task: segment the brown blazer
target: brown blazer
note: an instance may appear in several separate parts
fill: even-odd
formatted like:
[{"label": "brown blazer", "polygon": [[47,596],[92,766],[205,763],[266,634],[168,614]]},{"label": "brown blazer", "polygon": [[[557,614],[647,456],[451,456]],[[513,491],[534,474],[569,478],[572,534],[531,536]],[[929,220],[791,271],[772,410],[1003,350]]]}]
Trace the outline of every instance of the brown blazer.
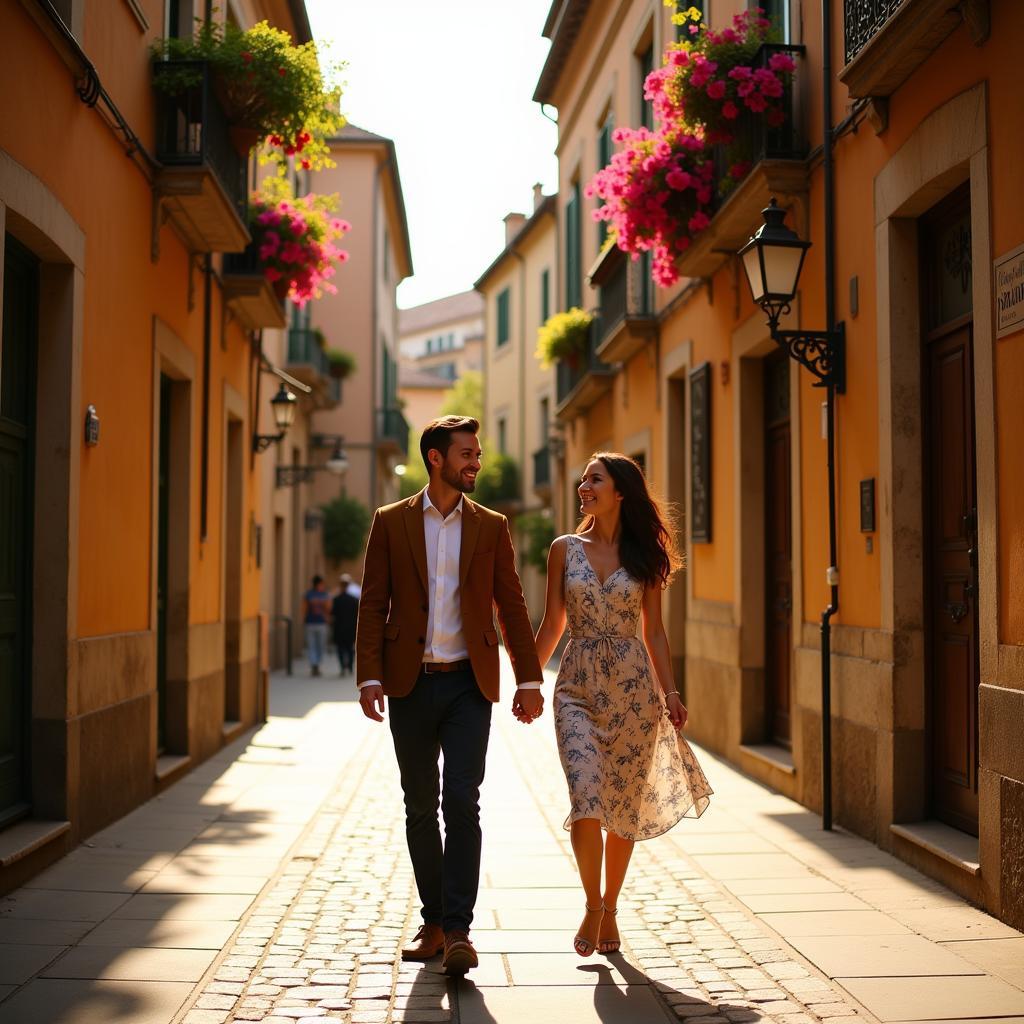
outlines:
[{"label": "brown blazer", "polygon": [[[423,490],[413,497],[376,510],[364,565],[355,640],[355,675],[357,683],[379,678],[388,696],[402,697],[412,690],[420,673],[427,632],[427,551],[423,533]],[[477,684],[487,700],[499,700],[498,634],[495,629],[494,611],[496,607],[517,683],[540,682],[544,679],[516,568],[508,519],[465,498],[462,513],[462,543],[459,566],[463,634]]]},{"label": "brown blazer", "polygon": [[[356,652],[356,681],[381,680],[386,695],[400,698],[412,691],[421,670],[425,647],[428,612],[428,580],[423,517],[423,490],[412,497],[376,510],[367,542],[357,627]],[[463,634],[478,686],[489,701],[499,701],[499,671],[498,636],[494,626],[495,607],[518,682],[542,681],[543,677],[515,563],[507,517],[464,499],[460,562],[460,588]]]}]

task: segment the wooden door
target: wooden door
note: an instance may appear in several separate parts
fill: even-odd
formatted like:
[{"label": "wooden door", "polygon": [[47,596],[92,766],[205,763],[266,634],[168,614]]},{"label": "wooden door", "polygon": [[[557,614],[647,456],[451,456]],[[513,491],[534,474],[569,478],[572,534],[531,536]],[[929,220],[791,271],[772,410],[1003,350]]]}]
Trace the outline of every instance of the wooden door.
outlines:
[{"label": "wooden door", "polygon": [[978,697],[979,675],[976,561],[977,533],[972,336],[972,278],[970,202],[968,187],[963,186],[922,218],[921,239],[923,350],[922,354],[923,496],[925,607],[932,815],[974,835],[978,830]]},{"label": "wooden door", "polygon": [[963,830],[978,834],[978,650],[976,584],[976,497],[971,329],[968,324],[926,346],[927,426],[926,457],[926,513],[928,609],[930,632],[929,657],[933,810],[936,816]]},{"label": "wooden door", "polygon": [[169,546],[171,450],[171,408],[173,385],[171,378],[161,373],[159,403],[158,528],[157,598],[157,715],[158,753],[166,749],[168,632]]},{"label": "wooden door", "polygon": [[769,740],[788,746],[791,742],[790,704],[792,626],[792,583],[790,418],[789,360],[781,351],[764,361],[765,508],[765,629],[766,733]]},{"label": "wooden door", "polygon": [[5,237],[2,352],[0,356],[0,827],[29,811],[28,760],[28,727],[30,711],[31,541],[33,521],[32,476],[34,417],[35,364],[38,339],[39,264],[33,255],[10,236]]}]

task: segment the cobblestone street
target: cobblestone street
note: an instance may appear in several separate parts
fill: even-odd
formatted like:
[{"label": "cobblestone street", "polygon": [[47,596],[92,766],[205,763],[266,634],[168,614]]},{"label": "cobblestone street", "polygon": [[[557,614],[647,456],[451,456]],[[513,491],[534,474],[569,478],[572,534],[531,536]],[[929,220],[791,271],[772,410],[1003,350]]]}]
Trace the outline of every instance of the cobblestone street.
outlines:
[{"label": "cobblestone street", "polygon": [[625,955],[579,959],[570,948],[583,906],[563,821],[566,800],[549,717],[527,728],[496,708],[484,793],[484,873],[473,937],[481,954],[480,968],[458,983],[440,974],[440,963],[401,965],[396,948],[417,927],[418,910],[404,844],[400,793],[388,730],[365,721],[351,697],[351,681],[309,680],[300,666],[296,678],[275,677],[269,725],[227,750],[0,903],[0,1024],[135,1024],[346,1021],[352,1024],[450,1020],[471,1024],[537,1020],[645,1024],[681,1018],[693,1024],[846,1022],[1001,1018],[1003,1024],[1024,1022],[1024,938],[865,842],[839,832],[823,836],[813,814],[747,780],[706,753],[701,757],[717,794],[705,816],[637,847],[619,916]]}]

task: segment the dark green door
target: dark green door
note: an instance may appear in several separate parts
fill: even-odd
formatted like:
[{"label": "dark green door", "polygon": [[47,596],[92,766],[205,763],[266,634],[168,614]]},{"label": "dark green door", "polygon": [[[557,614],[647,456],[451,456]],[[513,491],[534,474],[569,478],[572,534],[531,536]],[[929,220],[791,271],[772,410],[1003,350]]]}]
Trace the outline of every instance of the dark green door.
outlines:
[{"label": "dark green door", "polygon": [[168,538],[170,451],[170,416],[173,383],[170,378],[160,374],[158,498],[158,554],[157,577],[157,654],[158,752],[165,750],[166,714],[167,604],[168,580]]},{"label": "dark green door", "polygon": [[28,724],[30,708],[30,610],[32,503],[32,443],[34,427],[34,395],[39,283],[39,263],[32,254],[9,235],[5,237],[2,351],[0,358],[0,826],[29,811],[28,762]]}]

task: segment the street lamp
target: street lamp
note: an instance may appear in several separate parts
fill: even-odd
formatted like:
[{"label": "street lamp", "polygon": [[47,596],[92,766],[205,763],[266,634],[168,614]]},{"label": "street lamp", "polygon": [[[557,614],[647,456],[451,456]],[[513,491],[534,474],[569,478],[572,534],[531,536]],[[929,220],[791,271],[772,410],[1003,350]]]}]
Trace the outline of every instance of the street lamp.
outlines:
[{"label": "street lamp", "polygon": [[297,406],[297,398],[282,382],[277,392],[270,401],[275,425],[278,430],[277,434],[265,435],[255,434],[253,438],[253,450],[258,453],[266,450],[270,445],[281,441],[293,423]]},{"label": "street lamp", "polygon": [[339,438],[330,457],[325,463],[318,465],[285,465],[276,467],[275,474],[275,483],[276,487],[293,486],[303,483],[310,482],[317,472],[326,471],[337,477],[344,476],[349,466],[349,461]]},{"label": "street lamp", "polygon": [[[753,299],[767,315],[771,337],[776,344],[817,378],[813,386],[826,388],[827,471],[829,532],[829,563],[825,580],[830,589],[830,603],[821,616],[822,792],[823,829],[832,828],[831,701],[831,619],[839,609],[836,520],[835,443],[835,395],[845,393],[845,331],[843,323],[829,324],[826,330],[779,329],[779,319],[790,311],[796,292],[806,252],[811,243],[802,240],[784,224],[785,214],[773,197],[763,212],[764,223],[755,234],[739,251]],[[831,304],[828,300],[828,317],[831,322]]]}]

